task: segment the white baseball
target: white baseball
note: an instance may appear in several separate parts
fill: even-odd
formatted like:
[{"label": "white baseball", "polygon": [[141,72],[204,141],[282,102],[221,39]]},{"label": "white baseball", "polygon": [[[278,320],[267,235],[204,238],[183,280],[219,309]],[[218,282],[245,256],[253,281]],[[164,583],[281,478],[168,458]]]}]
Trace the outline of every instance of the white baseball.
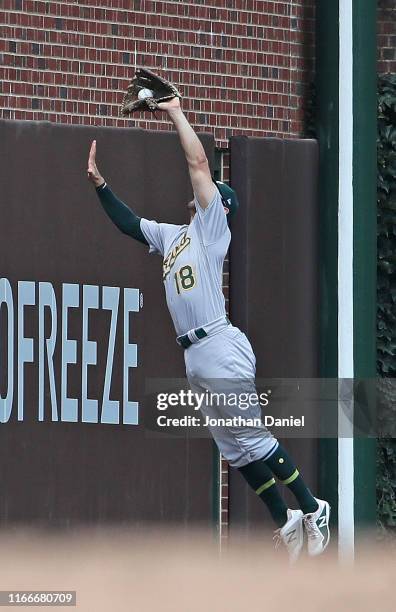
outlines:
[{"label": "white baseball", "polygon": [[145,89],[141,89],[138,93],[138,99],[142,100],[149,97],[153,97],[153,91],[147,88],[143,88]]}]

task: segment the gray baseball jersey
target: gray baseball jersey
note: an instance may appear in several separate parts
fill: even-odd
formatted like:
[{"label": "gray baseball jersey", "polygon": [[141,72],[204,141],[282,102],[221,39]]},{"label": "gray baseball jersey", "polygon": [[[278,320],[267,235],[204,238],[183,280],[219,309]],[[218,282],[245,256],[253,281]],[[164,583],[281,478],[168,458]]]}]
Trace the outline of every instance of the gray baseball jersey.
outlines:
[{"label": "gray baseball jersey", "polygon": [[174,225],[145,219],[141,219],[141,230],[149,244],[150,253],[157,253],[163,256],[163,275],[167,304],[178,336],[186,333],[190,330],[203,326],[225,315],[225,301],[222,289],[222,276],[223,264],[230,242],[231,236],[221,197],[217,189],[214,196],[207,209],[203,209],[195,198],[195,203],[197,212],[189,225]]},{"label": "gray baseball jersey", "polygon": [[[150,250],[163,256],[163,277],[168,307],[178,336],[225,317],[225,301],[222,289],[222,268],[231,237],[220,194],[217,189],[213,199],[205,210],[195,201],[197,213],[189,225],[174,225],[141,219],[141,229],[149,244]],[[187,377],[192,389],[196,392],[230,393],[255,393],[255,357],[249,341],[239,329],[225,323],[221,334],[209,336],[188,348],[184,353]],[[222,454],[233,466],[238,467],[262,458],[275,449],[278,443],[262,423],[260,405],[251,405],[245,414],[246,424],[225,427],[207,424]],[[227,403],[219,406],[201,405],[201,413],[209,419],[237,417],[243,414],[234,403],[231,408]]]}]

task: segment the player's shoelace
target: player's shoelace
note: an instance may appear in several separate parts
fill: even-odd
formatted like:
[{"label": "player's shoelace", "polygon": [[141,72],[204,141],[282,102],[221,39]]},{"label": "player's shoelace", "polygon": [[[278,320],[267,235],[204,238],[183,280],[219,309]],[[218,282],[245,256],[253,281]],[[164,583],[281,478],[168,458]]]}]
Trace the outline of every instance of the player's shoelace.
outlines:
[{"label": "player's shoelace", "polygon": [[280,545],[282,541],[281,535],[280,534],[281,528],[278,529],[274,531],[273,540],[275,544],[275,549],[279,548]]},{"label": "player's shoelace", "polygon": [[308,537],[313,539],[321,537],[321,534],[316,524],[316,520],[312,517],[307,517],[304,519],[304,523],[307,533]]}]

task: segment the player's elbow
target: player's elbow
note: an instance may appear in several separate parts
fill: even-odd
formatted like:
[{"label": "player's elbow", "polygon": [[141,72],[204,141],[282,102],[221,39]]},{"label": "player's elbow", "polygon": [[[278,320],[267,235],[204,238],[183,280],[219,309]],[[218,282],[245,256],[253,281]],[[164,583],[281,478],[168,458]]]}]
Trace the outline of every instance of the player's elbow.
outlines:
[{"label": "player's elbow", "polygon": [[191,169],[194,170],[202,170],[207,168],[208,166],[208,160],[204,152],[201,154],[197,155],[188,160],[188,164]]}]

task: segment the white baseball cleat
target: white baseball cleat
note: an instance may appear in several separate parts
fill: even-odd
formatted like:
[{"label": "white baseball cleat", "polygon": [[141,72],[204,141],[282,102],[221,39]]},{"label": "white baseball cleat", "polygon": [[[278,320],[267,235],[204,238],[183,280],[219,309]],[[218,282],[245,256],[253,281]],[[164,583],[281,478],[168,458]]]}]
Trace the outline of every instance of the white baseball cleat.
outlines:
[{"label": "white baseball cleat", "polygon": [[330,514],[330,504],[326,501],[315,498],[319,506],[317,511],[313,513],[303,515],[303,520],[308,542],[308,554],[311,556],[315,556],[321,554],[327,546],[330,540],[329,520]]},{"label": "white baseball cleat", "polygon": [[287,514],[288,520],[282,528],[277,529],[274,533],[275,546],[277,549],[282,541],[288,551],[290,563],[294,564],[300,555],[303,547],[303,527],[302,522],[303,514],[301,510],[294,510],[288,509]]}]

